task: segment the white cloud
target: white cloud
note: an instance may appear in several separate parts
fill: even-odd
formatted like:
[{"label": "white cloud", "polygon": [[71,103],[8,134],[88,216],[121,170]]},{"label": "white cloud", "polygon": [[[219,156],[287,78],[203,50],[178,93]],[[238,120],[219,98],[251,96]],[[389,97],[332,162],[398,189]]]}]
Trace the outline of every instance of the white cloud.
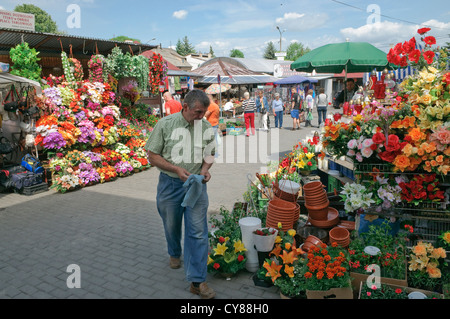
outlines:
[{"label": "white cloud", "polygon": [[304,13],[291,12],[283,14],[283,17],[276,19],[276,23],[282,28],[290,32],[299,32],[308,30],[316,28],[321,26],[325,24],[328,20],[328,15],[321,13],[316,14]]},{"label": "white cloud", "polygon": [[188,14],[188,11],[184,10],[178,10],[180,11],[175,11],[172,16],[177,19],[185,19]]},{"label": "white cloud", "polygon": [[430,20],[418,25],[410,25],[388,21],[377,22],[372,24],[367,24],[357,28],[345,28],[340,30],[342,36],[353,42],[368,42],[376,46],[385,51],[388,51],[390,47],[399,42],[404,42],[414,36],[419,40],[420,39],[417,33],[417,30],[422,27],[426,26],[431,28],[429,35],[435,36],[437,40],[437,45],[441,45],[448,41],[448,35],[450,28],[450,23],[446,23],[435,20]]}]

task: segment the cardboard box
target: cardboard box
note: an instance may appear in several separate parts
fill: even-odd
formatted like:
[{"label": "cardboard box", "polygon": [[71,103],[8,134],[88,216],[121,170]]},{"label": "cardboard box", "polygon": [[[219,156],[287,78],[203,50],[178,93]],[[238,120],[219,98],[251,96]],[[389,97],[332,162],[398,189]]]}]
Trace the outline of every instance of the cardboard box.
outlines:
[{"label": "cardboard box", "polygon": [[326,291],[314,290],[306,290],[306,293],[307,299],[352,299],[354,298],[353,294],[353,290],[352,287],[347,287],[343,288],[332,288]]},{"label": "cardboard box", "polygon": [[[395,289],[399,288],[403,290],[407,293],[416,292],[420,292],[424,294],[428,297],[432,295],[437,295],[442,299],[444,299],[444,295],[443,294],[439,294],[435,292],[423,290],[405,286],[399,286],[397,285],[385,284]],[[358,299],[360,299],[362,288],[363,282],[360,283],[360,284],[358,296]]]},{"label": "cardboard box", "polygon": [[[352,287],[355,294],[359,291],[360,288],[362,283],[365,283],[370,274],[364,274],[352,272],[350,272],[350,276],[352,280]],[[407,272],[405,267],[405,278],[403,279],[397,279],[385,277],[381,277],[380,279],[381,283],[386,284],[397,286],[407,287],[408,286],[407,279]]]}]

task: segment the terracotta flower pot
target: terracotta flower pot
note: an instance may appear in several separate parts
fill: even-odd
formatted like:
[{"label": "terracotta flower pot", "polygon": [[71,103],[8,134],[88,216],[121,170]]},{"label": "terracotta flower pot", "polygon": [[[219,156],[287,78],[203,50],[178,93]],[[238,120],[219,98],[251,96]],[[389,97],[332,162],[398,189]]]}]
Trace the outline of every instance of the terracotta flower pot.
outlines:
[{"label": "terracotta flower pot", "polygon": [[302,250],[303,250],[308,252],[312,247],[321,245],[323,243],[320,239],[313,235],[309,235],[305,240],[302,246]]},{"label": "terracotta flower pot", "polygon": [[328,207],[328,215],[326,220],[316,220],[312,218],[311,217],[311,216],[308,217],[308,221],[314,226],[321,228],[331,228],[339,223],[339,215],[338,211],[334,208],[332,207]]},{"label": "terracotta flower pot", "polygon": [[296,203],[290,202],[284,200],[278,199],[271,199],[273,200],[269,201],[269,207],[271,207],[279,211],[291,211],[295,210],[296,206]]},{"label": "terracotta flower pot", "polygon": [[327,220],[328,213],[329,201],[326,202],[326,203],[320,206],[310,206],[305,204],[306,209],[307,207],[308,213],[308,214],[312,219],[320,221]]},{"label": "terracotta flower pot", "polygon": [[340,227],[335,227],[329,231],[329,232],[330,239],[333,239],[337,241],[343,241],[349,238],[350,237],[350,233],[349,232],[346,228]]},{"label": "terracotta flower pot", "polygon": [[312,182],[306,183],[303,187],[303,191],[306,192],[310,191],[308,190],[323,189],[324,185],[319,181],[314,181]]}]

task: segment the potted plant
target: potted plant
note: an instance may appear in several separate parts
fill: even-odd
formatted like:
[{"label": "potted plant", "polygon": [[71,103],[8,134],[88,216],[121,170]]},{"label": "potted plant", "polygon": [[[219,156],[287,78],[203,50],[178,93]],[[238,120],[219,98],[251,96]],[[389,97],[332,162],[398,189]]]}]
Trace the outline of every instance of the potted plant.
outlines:
[{"label": "potted plant", "polygon": [[308,299],[326,299],[330,298],[343,299],[353,299],[353,295],[348,266],[348,253],[336,243],[332,243],[330,247],[325,244],[312,247],[309,251],[302,269],[302,274],[305,279],[306,295]]},{"label": "potted plant", "polygon": [[306,299],[305,278],[301,274],[301,263],[295,263],[294,268],[293,274],[295,275],[291,277],[289,276],[285,276],[277,279],[274,285],[280,289],[280,297],[283,299]]},{"label": "potted plant", "polygon": [[253,231],[253,239],[255,246],[256,250],[260,252],[268,252],[272,250],[274,246],[275,240],[278,233],[278,231],[274,228],[268,227],[264,227],[266,228],[259,228]]},{"label": "potted plant", "polygon": [[209,272],[214,273],[220,273],[229,280],[231,276],[235,274],[239,271],[245,268],[246,259],[245,252],[247,250],[241,240],[231,240],[227,237],[219,237],[216,243],[212,248],[208,256],[207,268]]},{"label": "potted plant", "polygon": [[443,266],[449,266],[443,261],[446,257],[446,251],[441,247],[436,248],[430,243],[420,241],[414,246],[413,246],[409,255],[408,268],[408,286],[420,289],[432,291],[442,291],[443,277],[441,269],[446,268]]},{"label": "potted plant", "polygon": [[[375,264],[380,267],[381,277],[381,282],[401,286],[407,286],[406,240],[406,232],[400,232],[395,235],[390,234],[390,227],[388,222],[385,222],[381,225],[370,225],[368,233],[362,233],[351,241],[348,249],[349,255],[349,260],[350,274],[352,278],[352,283],[354,291],[358,290],[361,281],[365,281],[370,274],[365,271],[369,265]],[[379,248],[370,250],[368,249],[373,247]]]}]

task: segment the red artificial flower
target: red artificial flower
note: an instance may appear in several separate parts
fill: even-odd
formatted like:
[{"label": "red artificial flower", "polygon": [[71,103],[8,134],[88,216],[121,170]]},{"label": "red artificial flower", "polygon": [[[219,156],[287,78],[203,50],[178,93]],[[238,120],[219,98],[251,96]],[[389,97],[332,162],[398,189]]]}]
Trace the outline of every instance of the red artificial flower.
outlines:
[{"label": "red artificial flower", "polygon": [[430,46],[436,44],[436,40],[435,37],[431,36],[428,36],[423,39],[423,40],[426,44]]},{"label": "red artificial flower", "polygon": [[403,47],[402,43],[397,43],[394,48],[393,51],[396,55],[399,55],[404,53],[403,48]]},{"label": "red artificial flower", "polygon": [[444,75],[443,80],[447,85],[450,84],[450,72],[448,72]]},{"label": "red artificial flower", "polygon": [[416,42],[414,37],[408,41],[405,41],[402,47],[405,54],[410,54],[415,48]]},{"label": "red artificial flower", "polygon": [[379,132],[373,135],[372,140],[375,144],[383,144],[386,140],[385,135],[383,133]]},{"label": "red artificial flower", "polygon": [[395,154],[397,153],[385,151],[378,154],[378,156],[383,160],[392,163],[397,155]]},{"label": "red artificial flower", "polygon": [[394,291],[398,294],[402,293],[402,289],[398,288]]},{"label": "red artificial flower", "polygon": [[410,61],[415,62],[413,63],[418,63],[421,56],[421,54],[420,50],[416,49],[414,49],[409,55],[408,57]]},{"label": "red artificial flower", "polygon": [[423,55],[427,63],[430,64],[432,63],[435,55],[436,54],[432,51],[426,51],[422,53],[424,54]]},{"label": "red artificial flower", "polygon": [[432,29],[430,28],[421,28],[416,31],[421,35],[425,34],[426,33]]},{"label": "red artificial flower", "polygon": [[307,164],[308,166],[312,166],[313,165],[310,160]]},{"label": "red artificial flower", "polygon": [[242,262],[244,260],[244,256],[243,255],[239,255],[237,259],[239,261],[237,262]]},{"label": "red artificial flower", "polygon": [[401,147],[399,143],[399,138],[397,135],[391,134],[390,134],[386,143],[385,146],[386,151],[391,152],[395,152],[401,149]]},{"label": "red artificial flower", "polygon": [[217,270],[220,268],[220,264],[218,263],[214,263],[213,268]]},{"label": "red artificial flower", "polygon": [[224,243],[225,242],[225,238],[221,236],[220,238],[219,236],[219,241],[220,243]]}]

